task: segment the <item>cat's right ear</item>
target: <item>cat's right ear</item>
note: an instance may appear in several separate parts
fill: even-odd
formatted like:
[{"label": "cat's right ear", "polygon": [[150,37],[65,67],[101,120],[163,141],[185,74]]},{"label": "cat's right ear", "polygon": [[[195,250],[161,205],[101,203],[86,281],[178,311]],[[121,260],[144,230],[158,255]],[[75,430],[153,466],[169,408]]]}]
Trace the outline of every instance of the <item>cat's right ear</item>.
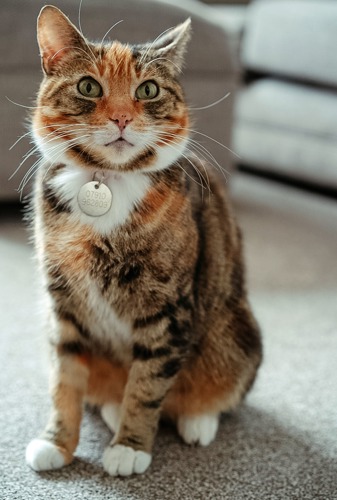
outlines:
[{"label": "cat's right ear", "polygon": [[83,36],[64,14],[58,8],[48,5],[41,9],[37,22],[37,36],[42,63],[42,68],[47,75],[52,74],[57,66],[68,57],[70,52],[76,47],[85,48],[85,42]]}]

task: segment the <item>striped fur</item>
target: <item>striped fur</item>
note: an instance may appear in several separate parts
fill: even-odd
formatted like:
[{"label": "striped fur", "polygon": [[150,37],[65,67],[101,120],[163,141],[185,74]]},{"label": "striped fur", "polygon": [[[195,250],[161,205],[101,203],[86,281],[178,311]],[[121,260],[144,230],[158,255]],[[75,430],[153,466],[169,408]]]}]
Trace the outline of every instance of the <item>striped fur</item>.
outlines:
[{"label": "striped fur", "polygon": [[[57,8],[47,7],[41,11],[38,24],[38,36],[45,75],[38,97],[38,106],[33,118],[34,136],[44,158],[36,179],[34,207],[36,245],[49,301],[53,409],[50,420],[40,440],[34,440],[27,449],[27,462],[37,470],[70,463],[78,442],[83,400],[98,405],[120,405],[118,427],[110,448],[104,454],[104,467],[112,474],[143,472],[150,463],[153,443],[160,415],[166,416],[177,422],[179,432],[186,441],[206,444],[214,437],[219,413],[236,407],[252,384],[261,358],[261,345],[259,331],[246,298],[240,236],[225,190],[212,168],[193,159],[194,169],[186,148],[189,117],[182,90],[177,78],[189,32],[188,22],[165,34],[152,44],[132,47],[115,42],[103,45],[89,43]],[[98,173],[112,192],[113,200],[111,210],[100,218],[82,214],[76,196],[81,187]],[[99,82],[102,92],[98,97],[85,97],[78,91],[78,82],[87,75]],[[149,100],[136,99],[136,90],[146,80],[158,84],[160,94]],[[206,168],[211,194],[204,197],[198,174]],[[213,430],[209,436],[203,430],[209,423]],[[50,458],[43,461],[41,449]]]}]

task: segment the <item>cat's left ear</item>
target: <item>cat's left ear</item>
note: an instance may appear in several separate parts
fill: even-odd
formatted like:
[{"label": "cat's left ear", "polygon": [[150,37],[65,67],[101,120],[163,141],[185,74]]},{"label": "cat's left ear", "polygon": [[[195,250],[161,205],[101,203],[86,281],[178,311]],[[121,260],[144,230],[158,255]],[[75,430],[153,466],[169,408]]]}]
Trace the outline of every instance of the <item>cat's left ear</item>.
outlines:
[{"label": "cat's left ear", "polygon": [[78,49],[85,53],[86,44],[82,35],[64,14],[58,8],[48,5],[41,9],[37,23],[37,36],[42,62],[43,71],[47,74],[52,74],[59,65],[68,58]]},{"label": "cat's left ear", "polygon": [[175,27],[168,30],[161,35],[150,44],[150,48],[147,53],[147,58],[162,58],[167,61],[168,65],[170,65],[173,72],[181,71],[184,60],[184,56],[188,42],[191,36],[191,20],[189,17],[185,22]]}]

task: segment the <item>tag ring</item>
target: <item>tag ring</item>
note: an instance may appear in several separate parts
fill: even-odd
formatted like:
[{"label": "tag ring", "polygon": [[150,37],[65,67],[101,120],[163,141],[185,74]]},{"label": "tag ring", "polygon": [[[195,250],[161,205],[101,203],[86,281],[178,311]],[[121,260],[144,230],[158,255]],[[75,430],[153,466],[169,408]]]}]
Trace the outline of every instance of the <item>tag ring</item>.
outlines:
[{"label": "tag ring", "polygon": [[103,182],[105,178],[104,172],[102,170],[100,178],[99,176],[98,178],[98,172],[96,171],[93,176],[93,181],[97,182],[97,184],[95,186],[96,189],[100,189],[99,188]]}]

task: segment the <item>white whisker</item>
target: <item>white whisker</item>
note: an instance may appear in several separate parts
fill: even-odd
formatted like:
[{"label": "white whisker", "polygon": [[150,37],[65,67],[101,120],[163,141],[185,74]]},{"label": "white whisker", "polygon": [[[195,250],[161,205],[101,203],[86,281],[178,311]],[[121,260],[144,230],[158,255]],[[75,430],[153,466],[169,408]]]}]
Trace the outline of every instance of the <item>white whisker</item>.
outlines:
[{"label": "white whisker", "polygon": [[185,130],[185,131],[200,135],[212,141],[220,146],[230,152],[238,158],[240,159],[240,156],[228,147],[223,144],[210,136],[207,135],[207,134],[197,131],[196,130],[182,127],[180,127],[180,130]]},{"label": "white whisker", "polygon": [[214,156],[209,151],[206,147],[197,141],[193,140],[194,139],[189,138],[189,142],[202,156],[206,161],[211,163],[214,167],[218,169],[219,171],[223,176],[226,182],[227,182],[226,174],[230,175],[230,171],[229,173],[225,168],[220,165]]},{"label": "white whisker", "polygon": [[27,109],[41,109],[47,106],[27,106],[16,102],[12,100],[7,96],[5,96],[6,99],[13,104],[20,107]]},{"label": "white whisker", "polygon": [[[58,152],[57,158],[72,146],[80,141],[89,137],[88,133],[83,135],[54,146],[49,149],[49,154],[53,155]],[[45,160],[43,157],[36,160],[31,166],[25,174],[19,185],[18,190],[22,193],[24,189],[39,168]],[[23,160],[15,171],[11,176],[10,179],[17,173],[22,166],[27,160],[29,158],[39,151],[38,146],[35,146],[26,154]],[[58,139],[63,137],[59,136],[57,137],[53,137],[44,144],[47,144]],[[56,163],[53,160],[52,164]]]},{"label": "white whisker", "polygon": [[86,42],[86,45],[89,49],[93,57],[92,59],[90,56],[83,48],[75,46],[65,46],[61,48],[55,53],[51,59],[52,60],[61,52],[68,49],[81,51],[82,52],[86,55],[86,60],[95,66],[97,65],[97,63],[96,56],[95,56],[90,48]]},{"label": "white whisker", "polygon": [[215,106],[229,97],[231,93],[229,91],[228,93],[216,101],[208,105],[202,107],[198,107],[194,108],[195,107],[189,107],[189,110],[197,111],[198,110],[203,110],[208,109],[214,106]]},{"label": "white whisker", "polygon": [[[23,178],[19,186],[18,190],[21,194],[20,199],[21,199],[23,191],[26,186],[42,165],[46,164],[50,161],[42,157],[37,160],[29,169]],[[55,145],[50,151],[54,156],[50,166],[47,171],[53,166],[61,155],[65,153],[67,149],[68,149],[78,141],[74,139],[65,143]]]},{"label": "white whisker", "polygon": [[[204,182],[209,190],[210,188],[208,180],[209,179],[205,179],[204,177],[196,166],[191,160],[190,158],[183,153],[179,152],[182,157],[191,165],[196,172],[200,180],[200,184],[179,164],[180,168],[184,171],[186,175],[199,185],[202,189],[206,189],[205,184],[204,186]],[[178,151],[178,149],[174,147],[171,143],[161,138],[159,138],[159,142],[166,145],[166,146],[170,147],[176,151]]]},{"label": "white whisker", "polygon": [[[89,129],[97,129],[97,126],[92,126],[85,124],[70,124],[60,125],[56,123],[51,123],[51,124],[41,127],[34,127],[35,132],[44,130],[45,129],[50,129],[48,128],[53,127],[58,131],[66,128],[77,127],[83,127]],[[11,150],[23,139],[31,135],[32,135],[32,131],[30,129],[29,131],[20,136],[10,147],[9,150]],[[73,131],[76,132],[75,128]]]},{"label": "white whisker", "polygon": [[101,41],[100,45],[103,46],[105,39],[110,32],[119,24],[123,22],[123,20],[119,20],[119,21],[115,23],[115,24],[110,27],[103,37]]},{"label": "white whisker", "polygon": [[166,33],[173,29],[172,28],[172,27],[165,30],[160,34],[150,43],[148,47],[144,52],[141,57],[139,61],[140,64],[142,64],[144,60],[145,60],[152,49],[157,41]]},{"label": "white whisker", "polygon": [[[191,148],[191,147],[195,148],[198,152],[199,156],[201,156],[207,163],[211,163],[214,167],[214,168],[218,168],[224,177],[225,181],[227,182],[225,173],[229,174],[217,161],[214,156],[210,153],[206,147],[197,141],[189,137],[188,142],[188,149],[192,154],[198,158],[198,156]],[[172,134],[167,132],[163,132],[164,135],[171,137],[175,139],[177,138],[177,134]],[[206,168],[203,164],[203,167],[206,171]]]},{"label": "white whisker", "polygon": [[83,38],[83,40],[86,46],[93,57],[93,59],[92,61],[94,65],[97,65],[97,59],[91,48],[86,39],[86,38],[83,33],[81,22],[81,16],[82,4],[83,0],[80,0],[79,8],[78,13],[78,20],[79,30]]},{"label": "white whisker", "polygon": [[83,33],[81,23],[81,14],[82,4],[83,0],[80,0],[78,12],[78,22],[79,30],[82,35],[83,36],[84,36]]},{"label": "white whisker", "polygon": [[145,64],[144,68],[146,69],[148,66],[149,65],[159,60],[163,60],[167,61],[177,68],[178,72],[180,72],[180,69],[178,65],[171,60],[167,58],[163,57],[158,57],[154,59],[149,61],[149,62]]}]

